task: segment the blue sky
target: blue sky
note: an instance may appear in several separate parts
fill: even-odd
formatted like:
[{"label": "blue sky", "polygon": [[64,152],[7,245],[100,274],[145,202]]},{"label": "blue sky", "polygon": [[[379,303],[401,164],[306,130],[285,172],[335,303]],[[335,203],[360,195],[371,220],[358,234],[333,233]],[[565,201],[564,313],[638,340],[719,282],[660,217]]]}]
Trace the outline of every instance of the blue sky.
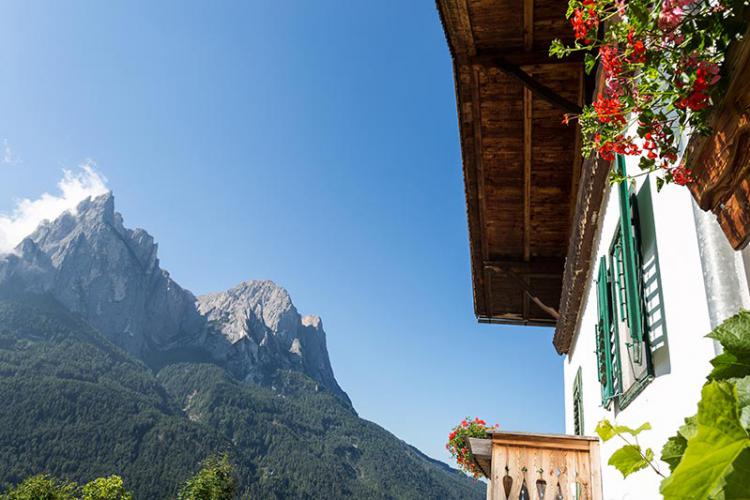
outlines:
[{"label": "blue sky", "polygon": [[179,283],[197,294],[225,289],[245,279],[271,279],[287,288],[300,312],[322,316],[335,374],[362,417],[373,420],[435,458],[448,459],[443,447],[449,428],[466,415],[479,416],[506,429],[547,432],[563,431],[562,361],[551,345],[551,330],[479,325],[473,317],[467,228],[451,62],[434,3],[430,0],[221,2],[85,1],[47,2],[26,0],[0,3],[0,140],[11,155],[0,158],[0,212],[10,214],[19,199],[54,191],[63,171],[90,159],[107,179],[127,226],[148,228],[159,244],[162,264]]}]

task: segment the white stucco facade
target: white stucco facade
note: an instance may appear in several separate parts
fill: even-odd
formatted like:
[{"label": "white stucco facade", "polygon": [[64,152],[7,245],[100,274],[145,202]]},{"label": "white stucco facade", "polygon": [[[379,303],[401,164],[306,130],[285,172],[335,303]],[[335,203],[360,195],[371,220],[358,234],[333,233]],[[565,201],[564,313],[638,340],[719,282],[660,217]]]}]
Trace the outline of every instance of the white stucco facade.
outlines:
[{"label": "white stucco facade", "polygon": [[[711,329],[709,312],[691,196],[687,189],[679,186],[667,186],[658,194],[651,178],[639,177],[635,189],[639,193],[646,183],[650,183],[660,280],[657,290],[647,290],[650,300],[656,301],[649,323],[654,325],[650,337],[654,379],[622,410],[617,412],[615,404],[606,410],[602,405],[601,388],[598,380],[595,330],[598,320],[596,270],[599,257],[606,254],[618,227],[620,209],[617,190],[611,188],[603,204],[598,238],[592,258],[593,267],[569,353],[564,359],[566,433],[574,433],[573,385],[579,366],[581,371],[584,435],[595,435],[594,429],[600,420],[605,419],[633,427],[649,422],[654,429],[642,433],[639,439],[641,446],[652,448],[658,458],[665,441],[673,435],[686,417],[696,413],[701,388],[710,369],[710,361],[715,355],[714,342],[704,337]],[[616,438],[602,445],[602,475],[605,499],[624,499],[641,500],[658,499],[660,478],[649,468],[624,479],[618,471],[607,464],[610,454],[625,443]],[[748,293],[746,268],[739,271],[744,295]],[[628,173],[638,173],[637,157],[628,160]],[[666,475],[669,471],[666,464],[658,463]],[[746,266],[739,257],[739,266]]]}]

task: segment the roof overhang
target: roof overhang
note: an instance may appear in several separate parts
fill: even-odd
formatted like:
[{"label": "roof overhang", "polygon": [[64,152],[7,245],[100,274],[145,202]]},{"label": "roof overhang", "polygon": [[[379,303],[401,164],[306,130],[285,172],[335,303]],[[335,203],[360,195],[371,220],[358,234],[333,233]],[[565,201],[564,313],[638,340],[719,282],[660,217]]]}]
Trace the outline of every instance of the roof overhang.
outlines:
[{"label": "roof overhang", "polygon": [[475,314],[482,322],[550,326],[557,322],[565,265],[582,168],[578,126],[562,124],[564,113],[579,111],[590,86],[580,59],[551,59],[547,53],[554,38],[570,39],[571,30],[565,18],[566,3],[559,0],[438,0],[437,4],[453,59],[469,230]]}]

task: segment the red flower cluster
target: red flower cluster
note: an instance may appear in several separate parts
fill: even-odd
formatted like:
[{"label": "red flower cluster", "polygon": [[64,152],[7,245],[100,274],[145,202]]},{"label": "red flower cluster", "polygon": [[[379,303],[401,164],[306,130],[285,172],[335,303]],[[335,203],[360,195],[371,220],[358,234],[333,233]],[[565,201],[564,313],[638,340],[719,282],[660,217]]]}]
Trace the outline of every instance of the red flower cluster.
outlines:
[{"label": "red flower cluster", "polygon": [[[695,72],[695,78],[692,85],[690,94],[683,97],[676,102],[675,106],[681,109],[689,109],[694,111],[698,111],[706,107],[710,104],[710,99],[707,93],[709,85],[714,85],[720,78],[718,65],[705,61],[701,61],[697,63],[697,68]],[[696,63],[688,63],[688,68]]]},{"label": "red flower cluster", "polygon": [[670,169],[669,172],[671,175],[673,183],[683,186],[691,183],[695,181],[694,177],[692,173],[685,165],[681,165]]},{"label": "red flower cluster", "polygon": [[486,438],[488,432],[499,427],[498,425],[488,427],[485,421],[476,417],[472,420],[467,417],[460,424],[453,428],[448,437],[449,439],[446,448],[456,460],[460,468],[477,479],[481,474],[481,472],[475,463],[468,447],[468,442],[466,439],[470,437],[477,438]]},{"label": "red flower cluster", "polygon": [[615,154],[628,155],[636,155],[640,154],[640,150],[636,144],[634,143],[632,138],[628,138],[621,134],[615,137],[615,140],[601,142],[602,139],[600,134],[596,134],[594,140],[599,156],[606,161],[611,161],[615,159]]},{"label": "red flower cluster", "polygon": [[677,159],[677,151],[673,139],[673,132],[669,129],[669,125],[657,120],[648,123],[638,122],[640,134],[643,138],[643,152],[649,160],[654,160],[661,159],[661,164],[653,163],[661,168],[668,170]]},{"label": "red flower cluster", "polygon": [[604,73],[606,79],[619,76],[622,70],[622,61],[617,47],[613,45],[604,45],[599,48],[599,54],[601,63]]},{"label": "red flower cluster", "polygon": [[603,123],[611,123],[617,125],[625,125],[626,119],[623,113],[624,109],[624,105],[618,96],[610,97],[606,97],[600,94],[594,102],[593,105],[599,121]]},{"label": "red flower cluster", "polygon": [[629,54],[626,59],[629,64],[646,63],[646,50],[644,42],[640,39],[636,39],[635,32],[632,28],[628,33],[627,38],[628,42]]},{"label": "red flower cluster", "polygon": [[582,41],[587,44],[591,41],[589,37],[590,33],[597,30],[600,20],[597,12],[595,8],[595,4],[594,0],[583,0],[582,4],[582,8],[575,9],[570,20],[574,30],[575,38]]}]

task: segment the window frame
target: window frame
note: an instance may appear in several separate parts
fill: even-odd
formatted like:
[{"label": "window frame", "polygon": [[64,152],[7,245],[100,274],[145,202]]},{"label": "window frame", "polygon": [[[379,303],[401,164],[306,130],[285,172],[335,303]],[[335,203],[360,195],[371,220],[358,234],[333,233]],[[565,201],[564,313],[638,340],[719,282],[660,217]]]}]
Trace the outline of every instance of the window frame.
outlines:
[{"label": "window frame", "polygon": [[[641,222],[637,194],[631,191],[629,182],[621,182],[617,188],[619,199],[618,207],[620,211],[617,226],[606,253],[600,257],[599,270],[596,285],[598,314],[596,329],[596,355],[598,372],[602,395],[602,406],[609,410],[614,400],[616,411],[622,411],[637,397],[654,378],[654,369],[651,357],[649,325],[646,320],[648,316],[647,303],[643,288]],[[630,342],[625,342],[630,372],[634,373],[632,382],[625,390],[623,378],[623,365],[620,350],[620,324],[627,326]],[[616,168],[622,176],[626,174],[624,157],[617,155]],[[608,330],[609,335],[604,335],[603,328]]]},{"label": "window frame", "polygon": [[580,365],[577,370],[573,386],[573,414],[574,434],[576,435],[583,436],[585,431],[583,402],[582,379],[582,370]]}]

